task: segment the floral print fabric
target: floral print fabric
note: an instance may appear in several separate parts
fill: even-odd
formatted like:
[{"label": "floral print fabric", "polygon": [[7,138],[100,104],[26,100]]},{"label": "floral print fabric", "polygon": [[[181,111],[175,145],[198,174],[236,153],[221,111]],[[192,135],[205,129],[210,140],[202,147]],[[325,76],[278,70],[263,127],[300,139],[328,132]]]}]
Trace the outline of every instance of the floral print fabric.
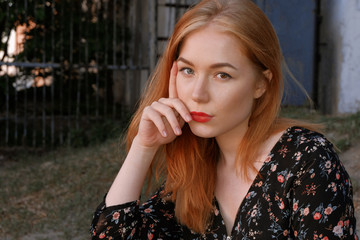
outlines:
[{"label": "floral print fabric", "polygon": [[204,235],[195,233],[186,227],[177,223],[174,212],[174,203],[162,199],[162,188],[145,203],[140,205],[138,200],[117,206],[106,208],[104,202],[96,209],[91,227],[92,239],[239,239],[243,240],[262,239],[357,239],[356,233],[351,181],[347,173],[334,150],[332,144],[324,138],[321,134],[297,127],[292,127],[287,130],[276,144],[268,156],[239,208],[232,231],[231,236],[227,236],[226,229],[215,196],[214,201],[213,221]]}]

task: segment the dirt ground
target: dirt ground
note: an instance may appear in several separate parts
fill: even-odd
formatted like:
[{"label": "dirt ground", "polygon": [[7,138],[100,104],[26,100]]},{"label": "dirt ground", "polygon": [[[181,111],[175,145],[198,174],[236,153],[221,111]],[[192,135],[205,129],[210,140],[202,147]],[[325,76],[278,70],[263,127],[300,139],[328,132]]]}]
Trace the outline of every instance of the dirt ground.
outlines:
[{"label": "dirt ground", "polygon": [[351,178],[354,190],[354,203],[355,211],[357,222],[357,233],[360,234],[360,143],[358,143],[358,144],[352,147],[348,150],[344,152],[339,155],[342,162],[344,163],[345,167]]}]

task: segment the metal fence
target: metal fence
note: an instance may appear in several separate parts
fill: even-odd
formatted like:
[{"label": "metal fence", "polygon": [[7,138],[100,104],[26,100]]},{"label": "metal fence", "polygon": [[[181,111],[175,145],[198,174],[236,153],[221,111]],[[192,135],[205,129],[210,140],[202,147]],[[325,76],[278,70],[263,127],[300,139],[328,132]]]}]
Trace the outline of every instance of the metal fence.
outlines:
[{"label": "metal fence", "polygon": [[104,136],[111,134],[111,129],[102,128],[107,121],[118,122],[128,117],[134,109],[149,74],[154,67],[156,62],[177,18],[195,1],[177,0],[72,0],[1,0],[0,25],[1,36],[0,61],[0,147],[21,146],[25,147],[42,148],[65,144],[71,145],[78,133],[93,134],[89,129],[96,129]]}]

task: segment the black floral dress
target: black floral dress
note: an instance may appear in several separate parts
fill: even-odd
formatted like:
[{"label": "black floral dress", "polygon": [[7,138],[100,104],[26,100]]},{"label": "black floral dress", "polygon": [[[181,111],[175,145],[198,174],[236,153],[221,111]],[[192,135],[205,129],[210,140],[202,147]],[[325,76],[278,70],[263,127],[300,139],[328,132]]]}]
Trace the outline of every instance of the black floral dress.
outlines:
[{"label": "black floral dress", "polygon": [[92,239],[239,239],[243,240],[256,239],[358,239],[356,233],[356,223],[352,198],[352,188],[350,179],[347,173],[334,150],[332,144],[324,138],[321,134],[297,127],[292,127],[287,130],[273,148],[268,156],[239,208],[232,231],[231,236],[227,236],[225,224],[222,218],[216,198],[214,198],[214,214],[212,223],[204,234],[198,234],[177,223],[174,214],[174,203],[161,199],[162,188],[146,202],[140,205],[138,201],[131,202],[106,208],[104,202],[96,209],[91,227]]}]

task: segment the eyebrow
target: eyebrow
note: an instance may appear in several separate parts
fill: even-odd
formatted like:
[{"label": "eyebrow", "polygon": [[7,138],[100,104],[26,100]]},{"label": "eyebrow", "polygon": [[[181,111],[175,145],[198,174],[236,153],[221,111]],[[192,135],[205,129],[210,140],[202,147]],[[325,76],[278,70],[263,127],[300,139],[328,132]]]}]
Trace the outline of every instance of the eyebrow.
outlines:
[{"label": "eyebrow", "polygon": [[[225,62],[219,62],[221,63],[216,63],[211,65],[210,68],[216,69],[215,68],[227,67],[231,68],[235,70],[239,70],[236,67],[229,63]],[[192,66],[194,66],[194,64],[190,61],[182,57],[180,57],[176,60],[179,61],[180,61]]]}]

